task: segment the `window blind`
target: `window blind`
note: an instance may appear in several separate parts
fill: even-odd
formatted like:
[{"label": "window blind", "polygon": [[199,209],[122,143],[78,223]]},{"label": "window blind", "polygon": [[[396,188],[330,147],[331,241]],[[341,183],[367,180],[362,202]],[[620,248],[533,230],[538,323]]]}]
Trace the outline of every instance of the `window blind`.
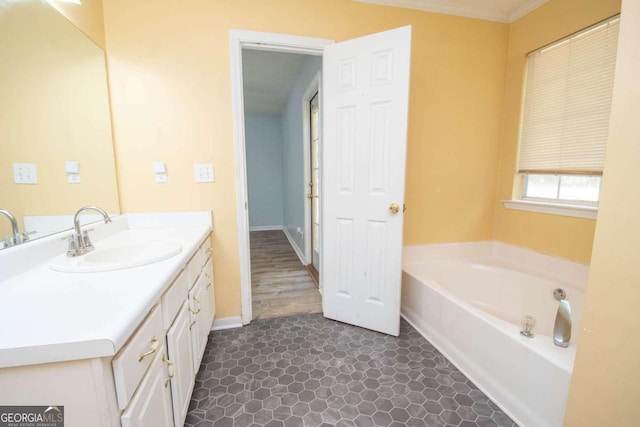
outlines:
[{"label": "window blind", "polygon": [[519,173],[571,173],[602,174],[608,131],[616,56],[619,21],[617,17],[593,26],[529,54],[527,68],[524,104],[521,127]]}]

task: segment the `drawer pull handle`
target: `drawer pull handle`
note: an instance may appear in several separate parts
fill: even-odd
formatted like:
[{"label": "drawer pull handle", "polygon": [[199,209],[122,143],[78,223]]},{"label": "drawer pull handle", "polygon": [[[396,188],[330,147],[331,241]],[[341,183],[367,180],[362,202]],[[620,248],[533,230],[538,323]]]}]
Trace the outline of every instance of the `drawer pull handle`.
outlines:
[{"label": "drawer pull handle", "polygon": [[191,330],[194,325],[196,324],[196,321],[194,321],[190,324],[189,329]]},{"label": "drawer pull handle", "polygon": [[195,297],[193,298],[198,308],[196,311],[193,311],[190,307],[189,309],[193,314],[197,314],[201,311],[200,302],[197,297]]},{"label": "drawer pull handle", "polygon": [[168,376],[168,378],[166,379],[164,384],[165,388],[167,387],[170,382],[173,378],[175,373],[174,370],[174,364],[171,360],[167,359],[165,354],[163,354],[163,359],[162,357],[163,362],[167,364]]},{"label": "drawer pull handle", "polygon": [[151,346],[148,350],[144,352],[139,355],[138,360],[140,362],[146,357],[156,352],[160,346],[160,342],[156,339],[155,338],[151,340]]}]

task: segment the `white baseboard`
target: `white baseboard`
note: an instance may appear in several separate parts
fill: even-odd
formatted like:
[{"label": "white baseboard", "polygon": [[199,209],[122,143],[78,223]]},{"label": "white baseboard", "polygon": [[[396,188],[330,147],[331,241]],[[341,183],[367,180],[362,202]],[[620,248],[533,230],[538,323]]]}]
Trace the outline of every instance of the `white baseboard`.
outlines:
[{"label": "white baseboard", "polygon": [[297,245],[295,241],[290,234],[287,228],[283,226],[283,231],[300,260],[303,265],[306,265],[305,257],[300,249]]},{"label": "white baseboard", "polygon": [[250,226],[249,229],[251,231],[266,231],[283,230],[285,226],[279,225],[272,225],[268,226]]},{"label": "white baseboard", "polygon": [[235,316],[237,317],[216,318],[213,323],[211,330],[220,330],[236,328],[243,326],[241,316]]}]

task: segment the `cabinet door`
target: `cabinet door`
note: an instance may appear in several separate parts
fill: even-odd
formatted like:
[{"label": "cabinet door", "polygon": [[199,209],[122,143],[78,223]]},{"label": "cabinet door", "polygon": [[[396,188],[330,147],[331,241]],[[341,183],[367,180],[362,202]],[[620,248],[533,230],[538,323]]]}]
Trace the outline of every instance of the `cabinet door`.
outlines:
[{"label": "cabinet door", "polygon": [[210,331],[215,317],[215,299],[213,275],[212,259],[210,257],[203,270],[206,280],[206,293],[205,316],[207,327]]},{"label": "cabinet door", "polygon": [[189,308],[188,301],[184,302],[167,334],[168,357],[170,365],[173,369],[173,376],[171,380],[171,392],[173,404],[173,410],[175,426],[183,426],[187,414],[191,396],[195,382],[195,373],[193,367],[193,352],[191,336],[189,328],[190,324]]},{"label": "cabinet door", "polygon": [[121,418],[123,427],[174,427],[172,408],[171,395],[166,383],[167,376],[165,373],[164,363],[162,359],[164,352],[164,345],[154,359],[147,373],[140,384],[128,407],[124,412]]},{"label": "cabinet door", "polygon": [[191,324],[190,324],[193,349],[194,370],[197,372],[199,369],[203,354],[206,347],[208,333],[205,334],[203,325],[205,321],[203,308],[206,304],[206,278],[204,274],[201,274],[196,283],[189,293],[191,317]]}]

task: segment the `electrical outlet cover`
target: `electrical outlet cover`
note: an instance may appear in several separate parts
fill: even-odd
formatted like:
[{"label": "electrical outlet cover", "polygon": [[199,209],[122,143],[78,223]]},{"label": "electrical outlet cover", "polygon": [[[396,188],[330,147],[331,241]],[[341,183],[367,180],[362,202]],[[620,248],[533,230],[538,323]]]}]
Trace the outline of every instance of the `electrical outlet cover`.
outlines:
[{"label": "electrical outlet cover", "polygon": [[214,177],[214,170],[212,164],[194,164],[194,176],[195,182],[199,183],[214,182],[215,178]]},{"label": "electrical outlet cover", "polygon": [[13,163],[14,183],[19,184],[38,184],[37,172],[37,168],[35,164],[29,163]]}]

